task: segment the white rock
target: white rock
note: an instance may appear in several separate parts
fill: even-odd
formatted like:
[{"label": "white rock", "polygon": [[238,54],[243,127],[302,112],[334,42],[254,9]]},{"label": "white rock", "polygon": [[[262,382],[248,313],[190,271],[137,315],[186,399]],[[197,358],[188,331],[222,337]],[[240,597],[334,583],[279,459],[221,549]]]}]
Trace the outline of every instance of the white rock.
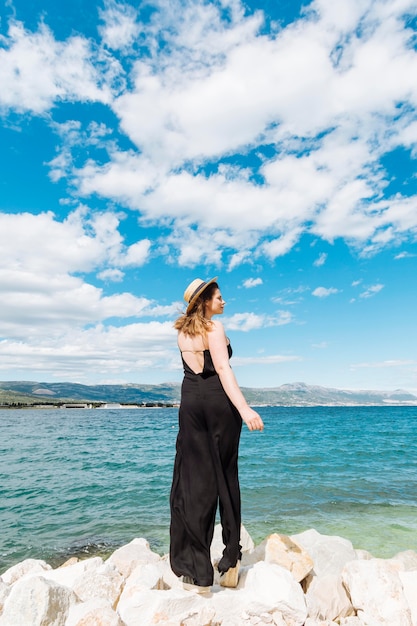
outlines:
[{"label": "white rock", "polygon": [[304,626],[364,626],[363,622],[356,616],[349,616],[341,619],[340,621],[333,621],[327,620],[315,619],[308,617],[306,621]]},{"label": "white rock", "polygon": [[194,611],[186,617],[178,617],[174,619],[172,626],[214,626],[215,622],[213,622],[213,609],[209,605],[201,607],[198,611]]},{"label": "white rock", "polygon": [[217,593],[213,593],[212,603],[216,611],[216,620],[227,625],[245,623],[241,614],[246,614],[249,618],[263,614],[270,614],[279,613],[286,623],[296,626],[302,626],[307,616],[306,606],[302,589],[287,570],[275,564],[268,564],[260,562],[243,571],[237,589],[224,589]]},{"label": "white rock", "polygon": [[95,598],[100,598],[104,599],[114,608],[115,608],[121,594],[122,588],[124,584],[124,579],[114,565],[106,562],[96,569],[92,570],[88,570],[76,580],[73,589],[80,600],[84,601]]},{"label": "white rock", "polygon": [[336,575],[340,573],[346,563],[353,560],[357,560],[357,554],[353,547],[351,542],[341,537],[335,536],[322,535],[313,529],[312,529],[296,535],[292,535],[291,538],[306,550],[314,562],[314,573],[318,576],[332,574]]},{"label": "white rock", "polygon": [[274,626],[288,626],[286,622],[284,620],[282,616],[279,612],[273,612],[272,614],[273,622]]},{"label": "white rock", "polygon": [[271,535],[248,554],[245,554],[242,560],[242,565],[247,565],[262,561],[279,565],[290,571],[297,582],[301,582],[311,571],[314,565],[313,561],[304,548],[287,536],[275,533]]},{"label": "white rock", "polygon": [[118,615],[109,604],[109,603],[102,599],[94,598],[85,602],[71,606],[64,626],[124,626],[123,623]]},{"label": "white rock", "polygon": [[11,587],[5,584],[0,577],[0,616],[3,611],[4,605],[7,597],[10,593],[11,591]]},{"label": "white rock", "polygon": [[27,559],[11,567],[2,574],[1,578],[6,584],[11,585],[24,576],[28,574],[39,574],[52,569],[50,565],[43,560],[33,559]]},{"label": "white rock", "polygon": [[[71,559],[63,566],[54,570],[44,561],[28,559],[6,571],[0,579],[0,626],[181,626],[260,626],[264,624],[281,626],[417,626],[417,553],[412,551],[401,552],[390,560],[374,559],[368,552],[354,549],[350,542],[340,537],[321,535],[314,530],[289,537],[275,533],[255,548],[250,537],[242,525],[242,565],[239,583],[236,589],[227,589],[214,584],[211,593],[203,595],[183,590],[181,580],[171,571],[168,554],[162,557],[152,551],[146,539],[136,539],[115,551],[107,561],[97,557],[81,560]],[[221,556],[224,548],[221,535],[221,526],[217,524],[211,552],[214,564]],[[312,558],[315,564],[307,578],[302,578],[312,565]],[[297,580],[302,581],[306,595]],[[215,572],[215,584],[219,576]]]},{"label": "white rock", "polygon": [[340,626],[365,626],[364,622],[357,616],[350,616],[345,618],[341,618],[340,622]]},{"label": "white rock", "polygon": [[138,565],[149,563],[155,563],[161,560],[161,557],[150,549],[149,543],[144,538],[136,538],[131,542],[119,548],[107,559],[107,563],[113,564],[126,579]]},{"label": "white rock", "polygon": [[331,621],[327,619],[314,619],[311,617],[307,617],[304,626],[338,626],[340,625],[336,622]]},{"label": "white rock", "polygon": [[230,589],[221,587],[218,585],[213,586],[212,591],[211,598],[209,598],[209,602],[214,611],[213,624],[224,624],[228,626],[240,626],[240,624],[247,624],[253,614],[251,611],[246,611],[247,607],[246,601],[248,596],[244,589],[246,573],[240,578],[240,583],[237,589]]},{"label": "white rock", "polygon": [[305,595],[309,617],[318,620],[338,621],[342,617],[347,617],[355,614],[354,609],[342,583],[341,575],[327,575],[313,577]]},{"label": "white rock", "polygon": [[369,560],[375,557],[368,551],[363,549],[355,549],[355,552],[358,559],[365,560]]},{"label": "white rock", "polygon": [[397,565],[400,570],[409,571],[417,570],[417,553],[411,550],[407,550],[399,553],[392,558],[387,561]]},{"label": "white rock", "polygon": [[[215,526],[210,552],[211,552],[211,559],[213,563],[217,563],[221,558],[223,554],[224,546],[225,548],[222,538],[222,528],[220,523]],[[241,530],[240,543],[242,547],[242,553],[251,552],[254,548],[254,543],[252,539],[243,525],[241,525]]]},{"label": "white rock", "polygon": [[44,572],[43,577],[50,580],[73,589],[78,579],[79,579],[88,572],[93,572],[102,567],[104,562],[101,557],[93,557],[81,560],[80,560],[68,565]]},{"label": "white rock", "polygon": [[412,626],[411,612],[407,602],[397,568],[393,564],[383,560],[374,558],[370,560],[360,560],[347,563],[342,573],[342,580],[350,595],[352,603],[357,612],[358,616],[366,626]]},{"label": "white rock", "polygon": [[14,584],[10,593],[6,599],[0,621],[0,626],[65,626],[66,619],[71,605],[77,602],[76,596],[69,588],[59,585],[53,581],[47,580],[39,576],[35,577],[23,578]]},{"label": "white rock", "polygon": [[241,524],[241,533],[240,542],[242,549],[242,553],[249,552],[247,551],[253,550],[255,544],[254,543],[250,535],[247,531],[243,524],[242,526]]},{"label": "white rock", "polygon": [[[119,603],[127,602],[132,596],[143,591],[152,590],[163,590],[168,588],[164,583],[162,570],[158,565],[160,564],[147,564],[143,565],[139,565],[132,573],[126,581],[120,598]],[[181,582],[178,584],[182,587]]]},{"label": "white rock", "polygon": [[137,592],[127,598],[121,599],[117,608],[118,614],[126,626],[152,626],[159,624],[166,626],[180,626],[185,620],[201,616],[201,625],[210,624],[213,614],[209,601],[209,596],[205,597],[192,592],[181,590],[167,590],[163,591],[153,590],[137,591]]},{"label": "white rock", "polygon": [[417,573],[416,569],[411,571],[399,571],[399,577],[402,584],[405,597],[407,602],[410,609],[412,621],[413,626],[417,626]]},{"label": "white rock", "polygon": [[174,588],[183,588],[181,579],[175,575],[171,568],[169,559],[169,555],[165,555],[160,562],[156,564],[161,574],[163,582],[163,589]]},{"label": "white rock", "polygon": [[299,624],[303,624],[307,615],[305,599],[300,585],[295,582],[291,574],[285,569],[275,564],[268,564],[260,562],[250,568],[247,574],[245,584],[245,590],[250,598],[250,605],[252,612],[256,608],[258,612],[268,612],[272,610],[281,612],[286,621],[292,621],[293,625]]}]

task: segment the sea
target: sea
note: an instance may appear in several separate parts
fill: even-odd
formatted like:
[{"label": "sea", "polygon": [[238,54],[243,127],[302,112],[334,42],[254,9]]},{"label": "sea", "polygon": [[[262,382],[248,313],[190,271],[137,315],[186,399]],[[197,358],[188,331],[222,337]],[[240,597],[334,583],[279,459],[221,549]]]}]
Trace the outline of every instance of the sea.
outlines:
[{"label": "sea", "polygon": [[[106,555],[137,537],[145,537],[153,550],[162,555],[169,551],[169,498],[178,426],[178,410],[173,408],[101,409],[56,409],[0,410],[0,574],[15,563],[27,558],[43,559],[55,567],[71,556]],[[257,545],[271,533],[291,535],[311,529],[326,535],[338,535],[350,540],[355,548],[368,550],[373,556],[388,558],[401,551],[417,549],[417,407],[268,407],[258,408],[265,424],[264,432],[250,432],[244,427],[242,431],[239,462],[243,524]]]}]

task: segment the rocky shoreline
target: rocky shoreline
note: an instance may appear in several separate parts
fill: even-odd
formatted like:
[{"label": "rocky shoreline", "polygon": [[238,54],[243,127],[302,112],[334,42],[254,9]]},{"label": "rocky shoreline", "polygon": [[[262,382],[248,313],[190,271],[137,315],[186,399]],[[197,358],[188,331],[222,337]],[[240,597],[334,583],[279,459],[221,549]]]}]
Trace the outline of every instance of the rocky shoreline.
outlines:
[{"label": "rocky shoreline", "polygon": [[[349,541],[341,537],[322,535],[313,529],[291,536],[272,534],[257,546],[242,526],[242,540],[243,554],[238,588],[230,589],[220,586],[217,571],[211,592],[202,594],[184,590],[181,582],[171,571],[168,557],[153,552],[145,538],[136,539],[114,551],[107,560],[95,556],[83,560],[73,557],[55,570],[43,560],[28,559],[8,569],[0,578],[0,626],[235,626],[268,624],[278,626],[417,626],[417,551],[404,551],[389,559],[374,558],[369,552],[355,549]],[[214,566],[222,554],[221,528],[217,525],[211,551]]]}]

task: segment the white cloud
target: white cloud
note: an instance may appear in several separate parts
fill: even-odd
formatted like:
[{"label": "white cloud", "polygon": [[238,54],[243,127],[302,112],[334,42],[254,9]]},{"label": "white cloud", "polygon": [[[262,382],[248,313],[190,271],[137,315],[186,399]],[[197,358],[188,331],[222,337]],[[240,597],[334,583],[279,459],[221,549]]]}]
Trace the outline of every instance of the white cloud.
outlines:
[{"label": "white cloud", "polygon": [[119,218],[112,213],[98,213],[91,215],[82,208],[69,214],[65,220],[59,222],[52,213],[30,214],[0,214],[0,230],[3,242],[0,251],[0,288],[2,295],[0,326],[0,337],[7,338],[5,345],[17,342],[23,346],[31,342],[46,349],[48,345],[53,344],[73,330],[82,333],[83,328],[114,318],[120,319],[144,317],[173,316],[176,311],[176,305],[161,307],[155,302],[125,292],[107,295],[99,288],[83,280],[81,274],[99,270],[100,278],[118,280],[124,275],[118,267],[137,267],[145,262],[149,253],[149,242],[145,240],[126,247],[118,230]]},{"label": "white cloud", "polygon": [[87,40],[79,36],[75,36],[64,42],[55,41],[53,33],[42,23],[36,33],[25,30],[21,22],[12,22],[9,27],[8,35],[0,40],[3,47],[0,51],[0,82],[2,86],[0,94],[0,107],[7,108],[11,107],[19,111],[30,111],[41,113],[47,110],[58,100],[69,100],[109,102],[111,92],[106,84],[112,77],[114,72],[120,71],[117,62],[100,55],[94,59],[103,63],[102,68],[95,67],[93,61],[94,55]]},{"label": "white cloud", "polygon": [[[155,303],[145,298],[139,298],[129,293],[122,293],[105,296],[102,290],[85,282],[80,278],[62,274],[39,275],[34,272],[18,270],[0,270],[0,286],[3,298],[2,313],[0,323],[0,336],[16,337],[43,336],[47,338],[50,333],[61,332],[70,327],[80,327],[113,317],[119,318],[155,316]],[[170,312],[174,313],[174,304]],[[156,314],[161,314],[157,308]]]},{"label": "white cloud", "polygon": [[308,287],[302,285],[292,288],[288,288],[281,291],[279,295],[272,298],[272,301],[281,305],[290,306],[299,303],[303,298],[303,293],[310,291]]},{"label": "white cloud", "polygon": [[298,356],[278,355],[267,355],[263,356],[241,357],[233,357],[233,367],[245,366],[252,365],[271,365],[292,362],[303,361],[302,357]]},{"label": "white cloud", "polygon": [[123,267],[138,267],[143,265],[148,260],[151,246],[151,242],[149,239],[145,239],[138,242],[127,247],[125,255],[120,256],[119,264]]},{"label": "white cloud", "polygon": [[329,256],[325,253],[321,253],[318,258],[314,261],[313,265],[317,267],[320,267],[324,265],[327,259],[327,256]]},{"label": "white cloud", "polygon": [[291,323],[292,319],[291,313],[287,311],[279,311],[277,315],[273,316],[267,315],[260,315],[253,313],[237,313],[229,317],[225,317],[224,324],[227,329],[241,331],[245,332],[261,328],[284,325]]},{"label": "white cloud", "polygon": [[320,298],[324,298],[334,294],[339,293],[339,289],[331,287],[332,288],[318,287],[312,291],[312,295]]},{"label": "white cloud", "polygon": [[228,270],[231,271],[236,267],[243,263],[249,261],[251,256],[251,251],[248,247],[248,249],[238,251],[232,254],[229,259]]},{"label": "white cloud", "polygon": [[136,21],[136,12],[132,6],[116,2],[112,0],[105,1],[105,10],[100,10],[99,13],[103,20],[104,24],[98,28],[103,42],[106,46],[114,50],[121,49],[128,49],[138,35],[139,31],[139,25]]},{"label": "white cloud", "polygon": [[416,365],[416,362],[412,360],[399,360],[391,359],[393,360],[388,360],[377,362],[369,362],[357,363],[351,366],[354,368],[378,368],[376,369],[385,368],[395,368],[405,366]]},{"label": "white cloud", "polygon": [[246,332],[247,331],[262,328],[265,323],[265,316],[257,315],[253,313],[237,313],[232,316],[227,318],[224,323],[226,328],[232,330],[238,330]]},{"label": "white cloud", "polygon": [[312,344],[312,348],[322,350],[322,349],[326,349],[328,347],[328,343],[326,341],[322,341],[322,342],[314,344]]},{"label": "white cloud", "polygon": [[97,165],[91,160],[76,172],[76,181],[79,186],[79,190],[82,195],[88,195],[96,193],[104,197],[118,200],[127,206],[138,207],[138,202],[153,188],[159,184],[158,180],[160,176],[157,166],[146,158],[131,151],[122,152],[118,151],[111,152],[112,161],[103,166]]},{"label": "white cloud", "polygon": [[30,369],[36,377],[42,378],[46,376],[51,379],[93,383],[114,378],[135,381],[139,375],[143,376],[145,372],[153,371],[154,377],[159,369],[170,369],[174,372],[180,368],[176,344],[176,335],[170,322],[133,323],[122,327],[105,327],[98,325],[88,329],[67,328],[65,332],[52,336],[46,341],[41,337],[32,337],[30,341],[10,339],[0,340],[0,371],[4,377],[10,371],[26,371]]},{"label": "white cloud", "polygon": [[[118,229],[122,216],[111,212],[91,213],[83,206],[69,214],[63,221],[59,221],[52,212],[41,213],[37,215],[28,213],[14,214],[0,213],[0,231],[2,235],[2,245],[0,249],[0,266],[34,272],[57,274],[61,273],[88,272],[111,265],[111,268],[142,265],[148,260],[150,249],[150,242],[146,239],[128,246],[124,245],[122,237]],[[42,241],[42,254],[39,254],[39,245]]]},{"label": "white cloud", "polygon": [[260,248],[261,252],[265,254],[265,256],[272,260],[279,256],[283,256],[292,249],[294,245],[298,242],[302,232],[301,228],[295,228],[285,232],[282,236],[263,243]]},{"label": "white cloud", "polygon": [[417,255],[411,253],[407,251],[403,251],[394,256],[395,261],[396,260],[399,260],[405,258],[413,258]]},{"label": "white cloud", "polygon": [[120,282],[122,281],[124,277],[124,273],[120,270],[116,269],[110,269],[110,268],[98,273],[97,276],[100,280],[107,281],[116,282]]},{"label": "white cloud", "polygon": [[[53,362],[71,377],[85,363],[104,378],[112,378],[118,369],[131,372],[175,362],[169,348],[173,340],[170,323],[130,324],[105,328],[99,325],[113,319],[174,316],[178,302],[166,306],[125,292],[108,295],[81,276],[92,272],[104,281],[120,282],[130,268],[143,266],[156,253],[181,266],[209,265],[229,268],[283,256],[297,245],[305,233],[330,241],[342,238],[366,256],[417,237],[416,197],[389,196],[389,172],[382,170],[382,157],[400,145],[417,154],[417,83],[409,78],[417,75],[417,53],[412,29],[405,26],[403,16],[408,13],[411,22],[417,13],[416,0],[315,0],[298,21],[267,34],[262,27],[262,12],[247,18],[239,0],[217,3],[192,0],[155,0],[147,22],[139,22],[141,8],[110,0],[100,12],[99,41],[79,35],[60,42],[44,23],[32,32],[15,20],[0,40],[0,110],[37,115],[52,127],[60,144],[49,165],[51,180],[71,190],[62,203],[72,208],[75,196],[118,209],[93,212],[82,206],[60,221],[53,213],[0,215],[0,286],[2,290],[1,368],[28,363],[42,371]],[[271,314],[240,313],[225,320],[231,329],[247,331],[291,323],[292,317],[288,310]],[[137,213],[140,225],[157,235],[127,244],[122,235],[120,206]],[[62,113],[77,117],[79,106],[58,109],[60,103],[99,103],[107,107],[103,120],[63,119]],[[306,288],[282,294],[275,302],[295,304]],[[319,286],[312,294],[322,299],[341,290]],[[376,295],[384,285],[361,287],[363,299]],[[323,252],[313,264],[322,266],[327,257]],[[147,342],[150,337],[159,346],[154,354]],[[261,283],[256,279],[248,279],[246,289]]]},{"label": "white cloud", "polygon": [[[345,4],[346,23],[332,12],[328,1],[315,4],[319,17],[314,21],[300,21],[279,34],[276,39],[257,36],[254,32],[229,50],[221,64],[217,62],[196,77],[194,71],[177,73],[162,66],[152,73],[142,64],[137,75],[136,92],[118,99],[117,110],[126,131],[150,160],[160,162],[167,172],[141,205],[148,217],[170,217],[207,228],[248,229],[259,233],[260,251],[273,258],[288,251],[297,241],[306,220],[313,220],[312,231],[330,240],[342,235],[352,242],[375,238],[375,247],[383,245],[381,229],[387,229],[386,242],[392,240],[399,229],[409,230],[417,224],[415,214],[411,210],[409,224],[405,223],[398,206],[386,213],[386,205],[369,201],[381,187],[381,174],[377,165],[379,156],[390,147],[386,130],[396,112],[395,100],[413,97],[406,71],[417,65],[415,53],[409,49],[407,33],[398,21],[384,13],[383,18],[371,3],[351,10]],[[265,163],[262,170],[267,186],[255,186],[245,175],[230,179],[219,173],[208,178],[188,172],[169,174],[168,168],[181,166],[184,159],[194,159],[197,163],[262,142],[262,134],[277,141],[281,149],[280,158]],[[296,157],[285,151],[289,138],[296,135],[310,137],[332,126],[333,130],[314,144],[310,154]],[[350,25],[357,18],[372,26],[363,38],[348,36]],[[332,65],[331,55],[344,36],[343,64]],[[363,84],[375,76],[379,88],[364,91]],[[151,126],[146,113],[157,102],[161,108],[153,112]],[[271,120],[279,123],[275,132],[266,131]],[[385,44],[389,31],[392,35],[389,50]],[[146,114],[139,119],[133,112],[139,109]],[[389,232],[387,226],[397,221],[397,227]],[[262,233],[268,233],[270,240],[262,242]],[[381,62],[378,55],[383,46],[385,51]],[[201,16],[198,12],[193,17],[197,25]],[[304,113],[307,100],[309,104],[309,116]],[[234,219],[238,207],[240,220]]]},{"label": "white cloud", "polygon": [[246,279],[243,283],[243,286],[246,288],[252,288],[257,286],[263,284],[263,282],[262,278],[258,277],[256,278],[250,278]]},{"label": "white cloud", "polygon": [[[254,256],[275,259],[292,249],[306,230],[331,242],[341,236],[367,254],[416,236],[417,214],[414,198],[382,198],[388,174],[381,169],[380,158],[400,144],[415,151],[417,143],[416,122],[417,87],[409,78],[417,73],[417,53],[412,44],[413,32],[404,26],[403,15],[416,15],[415,1],[403,0],[394,2],[341,0],[335,12],[333,0],[314,0],[303,18],[274,33],[260,34],[262,13],[245,18],[242,4],[235,1],[224,6],[228,20],[214,3],[157,1],[150,21],[140,24],[137,11],[125,3],[108,0],[101,12],[101,42],[95,44],[79,35],[59,43],[44,24],[34,33],[13,21],[0,51],[0,73],[2,106],[42,113],[59,100],[105,102],[119,118],[121,129],[135,147],[123,150],[99,123],[87,131],[62,125],[63,148],[50,163],[53,181],[68,177],[82,196],[97,194],[138,211],[147,222],[168,225],[173,234],[164,241],[181,265],[191,265],[196,254],[201,263],[211,255],[215,263],[228,263],[230,269]],[[91,154],[75,169],[72,151],[91,145],[95,139],[107,147],[108,162],[96,161]],[[145,53],[134,62],[129,76],[119,63],[117,54],[140,42]],[[213,241],[207,254],[200,252],[201,239]],[[261,147],[274,145],[276,154],[266,158]],[[244,157],[226,166],[221,159],[235,155]],[[255,150],[263,162],[257,165],[248,156]],[[216,231],[222,231],[222,236],[213,240]]]},{"label": "white cloud", "polygon": [[373,296],[380,292],[384,287],[384,285],[382,284],[376,284],[369,287],[363,292],[360,295],[361,298],[368,298]]},{"label": "white cloud", "polygon": [[[112,264],[117,262],[123,267],[142,264],[147,257],[149,246],[147,241],[125,247],[117,228],[120,221],[112,214],[99,214],[89,217],[82,210],[73,212],[64,222],[57,221],[51,213],[10,215],[0,214],[0,228],[4,243],[0,251],[0,289],[2,296],[0,323],[0,367],[3,377],[12,371],[17,378],[20,372],[32,371],[40,377],[98,382],[116,376],[134,380],[154,370],[171,367],[176,372],[175,334],[171,322],[155,322],[155,317],[173,318],[179,310],[179,303],[162,306],[157,302],[125,292],[106,295],[103,290],[85,281],[79,274],[103,268],[99,273],[102,279],[119,280],[124,274]],[[149,318],[148,322],[130,323],[128,319]],[[120,326],[107,326],[110,321],[118,320]]]}]

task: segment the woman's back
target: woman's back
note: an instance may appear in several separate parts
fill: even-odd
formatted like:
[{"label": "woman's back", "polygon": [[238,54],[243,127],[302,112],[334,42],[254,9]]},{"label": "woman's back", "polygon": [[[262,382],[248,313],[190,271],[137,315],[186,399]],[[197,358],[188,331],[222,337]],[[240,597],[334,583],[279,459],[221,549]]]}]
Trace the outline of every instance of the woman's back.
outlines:
[{"label": "woman's back", "polygon": [[180,332],[178,335],[178,345],[181,352],[182,358],[186,365],[196,374],[203,372],[204,366],[204,351],[208,348],[207,339],[200,335],[191,336]]}]

